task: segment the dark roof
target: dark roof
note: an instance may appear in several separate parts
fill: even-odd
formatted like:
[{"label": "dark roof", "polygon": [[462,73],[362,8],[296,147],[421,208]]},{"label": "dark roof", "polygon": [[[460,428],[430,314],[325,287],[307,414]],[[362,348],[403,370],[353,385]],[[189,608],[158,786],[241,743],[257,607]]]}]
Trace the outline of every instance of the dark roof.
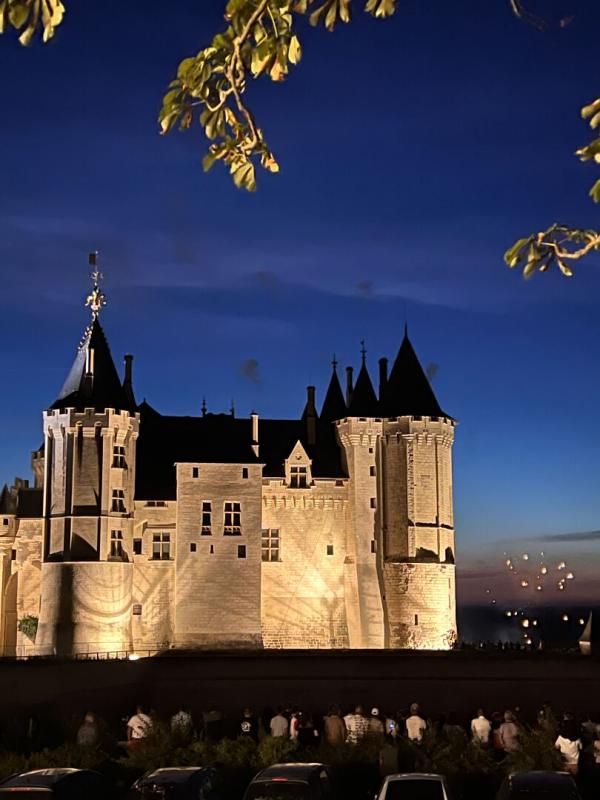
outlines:
[{"label": "dark roof", "polygon": [[[86,330],[77,352],[74,362],[58,397],[50,408],[74,408],[81,411],[86,407],[98,409],[112,408],[133,411],[135,407],[131,402],[131,395],[123,389],[103,329],[96,317]],[[92,368],[93,374],[86,374],[87,353],[93,351]]]},{"label": "dark roof", "polygon": [[348,416],[355,417],[376,417],[379,413],[379,403],[376,395],[367,369],[364,359],[355,385],[353,390],[350,404],[347,413]]},{"label": "dark roof", "polygon": [[284,778],[300,780],[308,780],[328,767],[321,763],[293,763],[275,764],[263,769],[254,778],[254,782],[274,780],[272,778]]},{"label": "dark roof", "polygon": [[16,512],[17,502],[16,493],[13,491],[5,484],[0,493],[0,514],[9,515],[14,515]]},{"label": "dark roof", "polygon": [[329,422],[345,418],[347,414],[347,409],[335,366],[334,366],[331,379],[326,394],[320,416],[321,420]]},{"label": "dark roof", "polygon": [[137,408],[140,413],[140,431],[137,448],[136,469],[136,500],[167,500],[176,498],[175,463],[237,463],[241,464],[264,463],[264,477],[280,477],[284,475],[284,462],[299,439],[313,460],[313,474],[317,477],[345,477],[341,451],[336,442],[334,426],[316,421],[316,444],[310,447],[307,442],[307,425],[301,420],[275,420],[259,419],[259,457],[255,457],[252,447],[251,419],[239,419],[223,414],[210,414],[200,417],[182,417],[162,416],[145,402]]},{"label": "dark roof", "polygon": [[426,416],[449,417],[440,407],[406,332],[391,372],[380,399],[382,408],[381,413],[387,416]]},{"label": "dark roof", "polygon": [[39,488],[22,488],[18,490],[17,501],[17,516],[20,518],[38,518],[42,516],[43,510],[43,489]]}]

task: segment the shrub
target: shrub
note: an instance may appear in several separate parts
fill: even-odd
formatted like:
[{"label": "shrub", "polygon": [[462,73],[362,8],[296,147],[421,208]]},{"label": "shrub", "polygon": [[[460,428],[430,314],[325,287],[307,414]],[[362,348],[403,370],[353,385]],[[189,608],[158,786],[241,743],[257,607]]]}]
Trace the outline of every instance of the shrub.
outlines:
[{"label": "shrub", "polygon": [[287,762],[297,757],[297,744],[286,737],[275,737],[267,736],[261,740],[258,746],[256,754],[256,767],[263,768],[278,763]]}]

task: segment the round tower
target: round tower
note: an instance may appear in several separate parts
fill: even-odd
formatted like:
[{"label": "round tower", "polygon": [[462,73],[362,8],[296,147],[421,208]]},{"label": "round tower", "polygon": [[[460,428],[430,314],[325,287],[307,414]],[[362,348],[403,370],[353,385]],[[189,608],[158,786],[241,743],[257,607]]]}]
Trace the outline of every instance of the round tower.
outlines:
[{"label": "round tower", "polygon": [[44,543],[40,615],[36,643],[37,654],[68,655],[131,649],[132,530],[136,445],[140,425],[130,384],[130,363],[124,387],[121,383],[98,317],[105,299],[98,286],[99,277],[93,256],[91,260],[93,289],[87,301],[92,311],[92,320],[84,334],[73,365],[58,398],[44,414]]}]

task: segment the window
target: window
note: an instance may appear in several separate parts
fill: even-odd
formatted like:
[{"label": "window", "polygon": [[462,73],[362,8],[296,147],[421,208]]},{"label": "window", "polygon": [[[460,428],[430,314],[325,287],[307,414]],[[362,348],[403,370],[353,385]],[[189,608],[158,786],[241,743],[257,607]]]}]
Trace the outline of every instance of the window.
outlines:
[{"label": "window", "polygon": [[137,538],[133,540],[133,551],[134,555],[142,555],[142,539],[138,538]]},{"label": "window", "polygon": [[141,616],[142,612],[142,604],[133,604],[132,609],[132,614],[135,616]]},{"label": "window", "polygon": [[371,540],[371,553],[376,553],[376,540]]},{"label": "window", "polygon": [[244,479],[248,479],[249,475],[248,468],[244,468],[246,467],[242,468],[242,478]]},{"label": "window", "polygon": [[418,614],[415,614],[414,617],[414,624],[417,625],[419,624],[419,621]]},{"label": "window", "polygon": [[328,556],[332,556],[334,553],[334,549],[333,545],[327,545],[327,554]]},{"label": "window", "polygon": [[8,526],[9,522],[8,518],[3,518],[3,525]]},{"label": "window", "polygon": [[307,488],[307,466],[298,466],[292,465],[290,468],[290,488]]},{"label": "window", "polygon": [[368,450],[369,454],[373,454],[374,450],[371,446],[369,449],[368,447]]},{"label": "window", "polygon": [[214,554],[214,545],[211,544],[210,547],[209,552],[210,554]]},{"label": "window", "polygon": [[280,539],[280,529],[263,529],[261,535],[261,549],[262,561],[267,562],[278,562],[280,559],[279,555]]},{"label": "window", "polygon": [[375,509],[376,507],[376,498],[370,498],[370,508]]},{"label": "window", "polygon": [[241,503],[228,501],[224,505],[224,535],[241,535]]},{"label": "window", "polygon": [[197,467],[193,467],[192,470],[192,478],[198,478],[199,476],[199,468]]},{"label": "window", "polygon": [[17,553],[16,549],[12,549],[11,552],[11,559],[12,561],[16,561]]},{"label": "window", "polygon": [[166,507],[167,505],[166,501],[147,501],[145,504],[146,507]]},{"label": "window", "polygon": [[245,559],[246,557],[246,546],[244,545],[238,545],[237,552],[237,557],[240,559]]},{"label": "window", "polygon": [[110,545],[110,558],[123,558],[124,554],[123,545],[123,534],[121,530],[111,530]]},{"label": "window", "polygon": [[170,534],[166,533],[153,534],[152,560],[170,560]]},{"label": "window", "polygon": [[197,548],[196,543],[190,543],[190,552],[196,552]]},{"label": "window", "polygon": [[212,531],[211,527],[212,525],[212,506],[210,501],[202,501],[201,524],[201,535],[211,535]]},{"label": "window", "polygon": [[112,511],[114,512],[125,513],[124,490],[120,489],[114,489],[112,492]]},{"label": "window", "polygon": [[126,468],[125,455],[125,446],[113,446],[113,462],[112,466],[115,468]]},{"label": "window", "polygon": [[342,480],[336,480],[335,482],[335,486],[338,487],[343,487],[344,485],[344,481]]},{"label": "window", "polygon": [[370,469],[370,476],[375,476],[376,474],[375,466],[371,466]]}]

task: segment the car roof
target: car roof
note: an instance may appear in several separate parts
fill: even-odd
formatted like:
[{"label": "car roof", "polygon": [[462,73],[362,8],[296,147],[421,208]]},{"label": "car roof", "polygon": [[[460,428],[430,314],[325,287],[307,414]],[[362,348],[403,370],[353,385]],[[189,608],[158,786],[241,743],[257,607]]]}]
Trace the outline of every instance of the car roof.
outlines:
[{"label": "car roof", "polygon": [[326,764],[315,762],[310,763],[294,763],[276,764],[266,768],[257,774],[254,781],[267,781],[277,777],[284,777],[301,780],[306,779],[327,768]]},{"label": "car roof", "polygon": [[78,773],[84,773],[89,774],[91,770],[82,770],[74,768],[50,768],[46,769],[39,769],[17,774],[12,776],[0,784],[1,787],[19,786],[46,787],[51,786],[66,777]]},{"label": "car roof", "polygon": [[526,771],[513,773],[509,776],[512,784],[516,787],[528,785],[532,786],[549,785],[563,783],[573,783],[571,775],[565,772],[551,771],[540,771]]},{"label": "car roof", "polygon": [[399,780],[421,780],[444,781],[444,776],[433,773],[419,773],[415,772],[413,773],[398,773],[386,776],[385,780],[388,782]]},{"label": "car roof", "polygon": [[166,783],[183,783],[193,777],[207,771],[204,767],[168,767],[157,769],[142,778],[140,784],[151,783],[155,784]]}]

